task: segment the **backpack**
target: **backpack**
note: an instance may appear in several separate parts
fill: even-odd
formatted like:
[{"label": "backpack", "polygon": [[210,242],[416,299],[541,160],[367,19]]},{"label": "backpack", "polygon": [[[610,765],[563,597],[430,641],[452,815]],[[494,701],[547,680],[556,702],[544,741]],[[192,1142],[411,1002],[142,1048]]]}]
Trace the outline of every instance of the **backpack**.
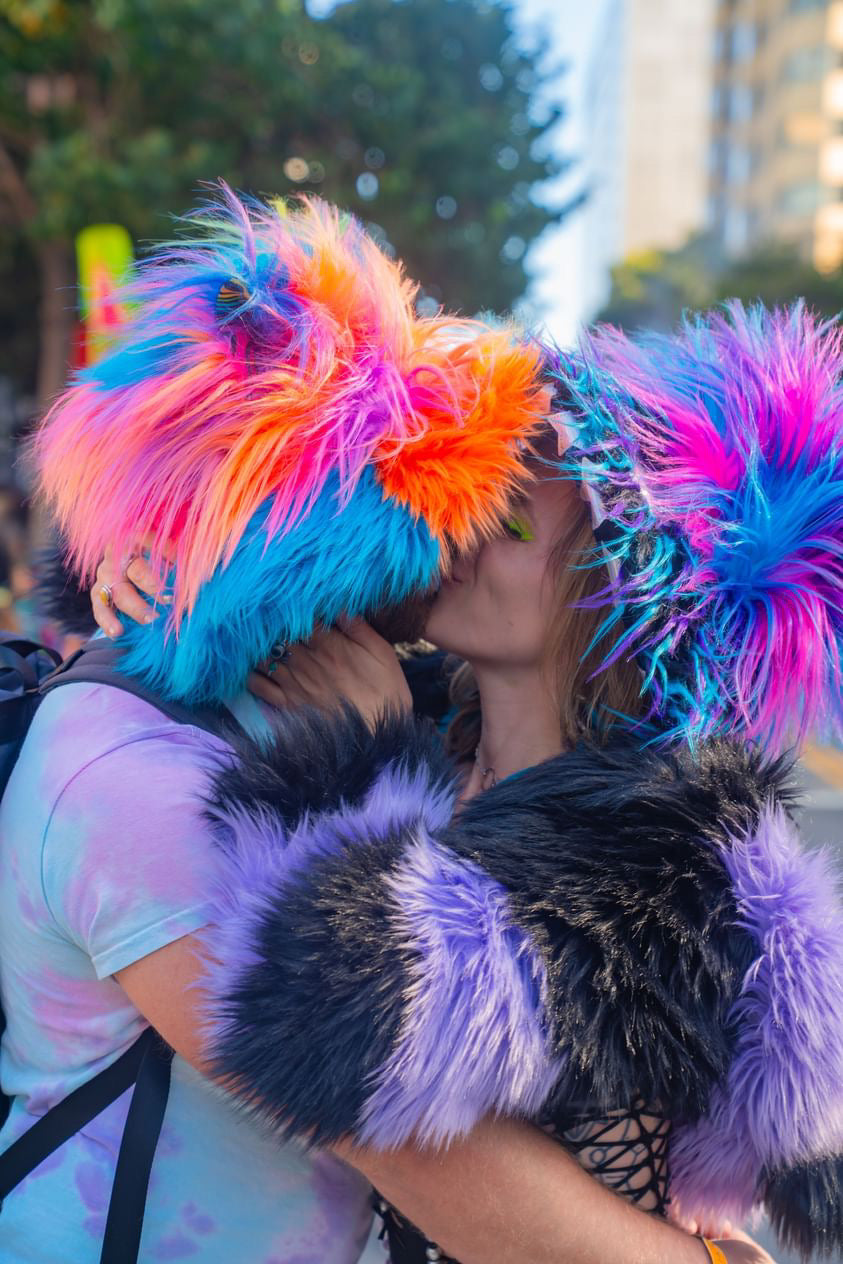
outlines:
[{"label": "backpack", "polygon": [[[117,1161],[99,1264],[135,1264],[139,1248],[150,1172],[168,1098],[172,1052],[150,1026],[117,1060],[55,1105],[0,1155],[0,1202],[49,1155],[134,1085]],[[195,725],[221,736],[232,736],[240,727],[226,708],[189,708],[159,697],[135,679],[118,671],[119,650],[111,642],[95,638],[64,661],[44,646],[9,633],[0,633],[0,796],[6,786],[40,701],[48,692],[70,683],[100,683],[132,693],[175,721]],[[8,1115],[9,1101],[0,1094],[0,1125]],[[0,1011],[0,1034],[6,1024]]]}]

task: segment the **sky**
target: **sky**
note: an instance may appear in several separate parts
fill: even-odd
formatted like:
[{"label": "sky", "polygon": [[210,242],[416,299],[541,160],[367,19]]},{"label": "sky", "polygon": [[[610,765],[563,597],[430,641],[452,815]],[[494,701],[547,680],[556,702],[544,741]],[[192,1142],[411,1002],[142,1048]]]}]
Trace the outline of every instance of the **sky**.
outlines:
[{"label": "sky", "polygon": [[[561,152],[576,159],[585,147],[582,110],[586,72],[603,8],[603,0],[513,0],[517,18],[527,36],[538,22],[549,34],[554,59],[566,61],[571,68],[560,84],[560,94],[567,110],[567,117],[556,130],[554,142]],[[583,249],[582,214],[575,213],[557,229],[549,229],[532,248],[527,260],[527,267],[533,279],[529,299],[538,308],[546,332],[563,345],[572,341],[583,313],[581,304]],[[547,196],[563,199],[575,193],[582,175],[575,164],[569,175],[546,189]]]}]

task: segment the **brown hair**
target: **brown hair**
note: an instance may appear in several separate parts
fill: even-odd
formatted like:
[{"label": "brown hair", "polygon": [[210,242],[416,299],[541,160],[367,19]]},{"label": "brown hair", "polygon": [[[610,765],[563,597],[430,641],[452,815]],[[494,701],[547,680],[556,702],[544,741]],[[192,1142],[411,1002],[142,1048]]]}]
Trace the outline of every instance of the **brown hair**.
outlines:
[{"label": "brown hair", "polygon": [[[605,588],[609,581],[605,566],[581,565],[593,561],[594,540],[589,509],[576,483],[563,481],[558,485],[570,511],[549,558],[549,577],[556,585],[556,612],[545,656],[545,669],[557,699],[562,747],[573,746],[581,737],[603,744],[616,718],[615,712],[634,717],[641,713],[641,674],[634,663],[622,658],[590,680],[606,652],[605,644],[586,652],[607,611],[578,608],[578,603]],[[480,738],[480,701],[472,669],[466,662],[456,667],[451,682],[451,699],[457,710],[446,735],[446,746],[459,762],[471,761]]]}]

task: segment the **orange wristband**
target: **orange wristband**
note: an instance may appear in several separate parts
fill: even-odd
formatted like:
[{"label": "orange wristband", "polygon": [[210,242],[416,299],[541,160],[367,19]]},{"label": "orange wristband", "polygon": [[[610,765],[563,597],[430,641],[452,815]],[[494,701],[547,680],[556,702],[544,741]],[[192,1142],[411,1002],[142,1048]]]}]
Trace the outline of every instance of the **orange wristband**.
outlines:
[{"label": "orange wristband", "polygon": [[718,1245],[701,1236],[701,1240],[707,1251],[713,1264],[728,1264],[727,1257]]}]

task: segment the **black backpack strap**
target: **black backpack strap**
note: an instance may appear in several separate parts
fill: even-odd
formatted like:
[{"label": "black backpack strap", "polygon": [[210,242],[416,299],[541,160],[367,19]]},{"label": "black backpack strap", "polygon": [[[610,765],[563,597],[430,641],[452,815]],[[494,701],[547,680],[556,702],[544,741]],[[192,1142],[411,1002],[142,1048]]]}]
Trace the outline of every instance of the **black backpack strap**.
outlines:
[{"label": "black backpack strap", "polygon": [[21,675],[22,684],[28,690],[35,690],[48,673],[50,661],[55,667],[61,664],[61,657],[57,652],[39,643],[11,634],[0,635],[0,681],[3,672],[18,670]]},{"label": "black backpack strap", "polygon": [[151,1028],[147,1028],[139,1038],[113,1063],[55,1105],[0,1155],[0,1201],[45,1159],[124,1093],[135,1081],[146,1051],[156,1037]]},{"label": "black backpack strap", "polygon": [[[172,1052],[151,1028],[147,1028],[137,1041],[112,1064],[53,1107],[0,1156],[0,1201],[44,1160],[135,1084],[119,1151],[99,1264],[136,1264],[140,1241],[150,1174],[168,1100]],[[117,667],[121,651],[109,642],[94,638],[43,679],[26,677],[27,692],[42,696],[69,683],[101,683],[133,694],[176,722],[198,726],[225,738],[242,732],[240,724],[225,707],[190,708],[158,696]],[[16,643],[12,653],[20,653]]]},{"label": "black backpack strap", "polygon": [[40,684],[40,692],[42,696],[63,685],[74,683],[96,683],[108,685],[137,697],[178,723],[194,725],[221,736],[239,734],[243,730],[233,715],[225,706],[214,707],[210,706],[191,708],[173,700],[162,698],[134,677],[120,671],[118,665],[122,652],[117,646],[101,638],[94,638],[65,661]]},{"label": "black backpack strap", "polygon": [[119,1151],[99,1264],[133,1264],[137,1260],[143,1224],[150,1174],[168,1100],[173,1052],[154,1033],[144,1051],[127,1117]]}]

